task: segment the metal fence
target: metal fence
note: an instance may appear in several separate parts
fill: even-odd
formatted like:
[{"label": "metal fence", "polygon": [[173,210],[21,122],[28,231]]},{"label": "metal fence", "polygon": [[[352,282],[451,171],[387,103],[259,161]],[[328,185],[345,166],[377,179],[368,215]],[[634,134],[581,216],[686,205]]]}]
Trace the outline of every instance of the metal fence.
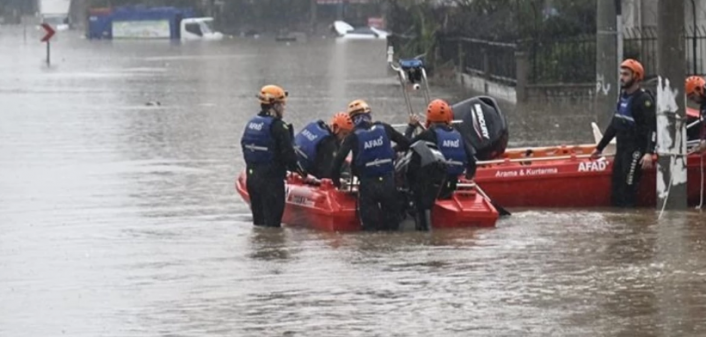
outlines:
[{"label": "metal fence", "polygon": [[[529,82],[534,83],[582,83],[595,81],[596,67],[596,39],[594,34],[563,39],[539,39],[527,41],[523,44],[528,52],[531,66]],[[653,27],[645,27],[640,29],[626,29],[624,36],[624,58],[633,58],[639,60],[644,66],[647,78],[656,77],[658,48],[657,39],[657,29]],[[703,63],[706,59],[706,28],[702,27],[695,29],[690,29],[685,33],[686,44],[687,74],[706,75],[706,68]]]},{"label": "metal fence", "polygon": [[[516,68],[515,51],[521,50],[527,53],[530,68],[528,82],[532,84],[576,83],[589,83],[595,81],[596,67],[596,35],[581,35],[567,38],[540,37],[515,43],[505,43],[461,37],[441,36],[437,38],[439,58],[436,63],[452,62],[466,73],[482,76],[511,85],[516,84]],[[626,29],[624,36],[624,58],[636,58],[644,65],[647,78],[655,77],[657,66],[657,30],[653,26],[640,29]],[[695,29],[688,29],[686,33],[687,74],[706,75],[706,27],[699,27]]]},{"label": "metal fence", "polygon": [[463,69],[463,72],[470,74],[488,78],[495,81],[514,86],[516,83],[516,70],[515,53],[517,50],[517,45],[513,43],[507,43],[482,40],[464,37],[442,37],[438,39],[440,61],[445,62],[453,62],[458,69]]}]

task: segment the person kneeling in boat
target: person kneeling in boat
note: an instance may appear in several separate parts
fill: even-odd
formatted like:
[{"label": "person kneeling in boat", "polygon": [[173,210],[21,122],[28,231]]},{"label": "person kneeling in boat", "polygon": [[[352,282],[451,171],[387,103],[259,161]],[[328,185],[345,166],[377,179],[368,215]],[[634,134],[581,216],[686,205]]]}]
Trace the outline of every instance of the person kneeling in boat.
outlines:
[{"label": "person kneeling in boat", "polygon": [[699,119],[701,122],[700,132],[696,132],[698,136],[694,138],[700,140],[696,151],[702,153],[706,152],[706,123],[703,122],[706,120],[706,80],[698,76],[689,76],[685,82],[685,91],[688,99],[697,104],[699,104]]},{"label": "person kneeling in boat", "polygon": [[616,207],[635,207],[636,205],[639,182],[642,175],[641,169],[650,169],[653,165],[652,157],[655,152],[656,132],[656,119],[654,99],[649,92],[641,88],[640,84],[644,77],[644,69],[640,63],[632,59],[627,59],[620,66],[620,79],[622,91],[615,113],[601,140],[592,154],[592,158],[596,159],[600,157],[603,150],[613,138],[617,137],[617,147],[613,166],[612,179],[612,205]]},{"label": "person kneeling in boat", "polygon": [[[445,166],[440,176],[434,174],[435,168],[426,169],[422,167],[422,159],[420,155],[413,155],[407,173],[407,180],[413,193],[417,217],[417,230],[428,230],[430,225],[429,220],[429,212],[436,199],[445,199],[450,197],[457,187],[458,177],[465,172],[465,178],[470,180],[474,177],[476,170],[476,162],[473,148],[465,142],[461,134],[452,127],[453,115],[452,108],[444,100],[436,99],[428,105],[426,115],[426,130],[410,140],[413,148],[418,141],[427,142],[440,151],[445,160]],[[406,135],[411,135],[414,128],[418,127],[419,121],[412,116]]]},{"label": "person kneeling in boat", "polygon": [[341,168],[349,153],[353,151],[352,169],[353,175],[359,178],[358,208],[363,230],[397,230],[400,222],[400,203],[397,197],[397,191],[395,183],[394,170],[395,151],[391,145],[391,141],[395,142],[399,151],[405,151],[409,146],[409,140],[392,128],[389,124],[372,121],[371,110],[367,103],[362,100],[354,100],[348,106],[348,113],[355,126],[353,132],[344,141],[332,164],[331,173],[333,183],[340,188],[340,174]]},{"label": "person kneeling in boat", "polygon": [[241,142],[242,149],[246,165],[247,178],[246,186],[250,199],[253,221],[256,226],[280,227],[285,204],[285,181],[287,170],[294,171],[305,177],[307,173],[299,166],[293,145],[292,136],[292,126],[287,124],[282,120],[285,110],[286,99],[289,94],[280,87],[272,85],[268,85],[263,87],[257,96],[260,102],[261,112],[247,123]]},{"label": "person kneeling in boat", "polygon": [[301,165],[308,173],[319,179],[331,178],[330,172],[330,168],[332,161],[339,149],[341,143],[352,131],[354,126],[352,121],[348,114],[343,111],[334,115],[329,125],[327,125],[321,120],[310,123],[295,136],[295,149]]}]

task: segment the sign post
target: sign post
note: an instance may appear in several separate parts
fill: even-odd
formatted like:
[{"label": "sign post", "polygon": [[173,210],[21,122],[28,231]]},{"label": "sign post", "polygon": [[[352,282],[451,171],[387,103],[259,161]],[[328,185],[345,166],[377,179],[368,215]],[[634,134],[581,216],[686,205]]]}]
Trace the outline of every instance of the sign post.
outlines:
[{"label": "sign post", "polygon": [[46,61],[47,65],[50,65],[50,39],[54,36],[55,32],[55,31],[50,25],[46,23],[42,23],[41,26],[45,31],[47,33],[42,37],[41,42],[45,42],[46,44],[46,50],[47,52],[46,57]]}]

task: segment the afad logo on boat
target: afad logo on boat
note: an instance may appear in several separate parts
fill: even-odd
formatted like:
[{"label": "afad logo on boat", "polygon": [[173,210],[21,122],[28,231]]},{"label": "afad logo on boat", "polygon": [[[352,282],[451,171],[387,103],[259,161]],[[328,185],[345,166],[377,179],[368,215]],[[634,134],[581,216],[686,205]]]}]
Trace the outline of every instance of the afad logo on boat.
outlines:
[{"label": "afad logo on boat", "polygon": [[606,170],[608,166],[608,162],[604,160],[600,160],[596,161],[590,161],[580,162],[578,166],[578,172],[601,172]]}]

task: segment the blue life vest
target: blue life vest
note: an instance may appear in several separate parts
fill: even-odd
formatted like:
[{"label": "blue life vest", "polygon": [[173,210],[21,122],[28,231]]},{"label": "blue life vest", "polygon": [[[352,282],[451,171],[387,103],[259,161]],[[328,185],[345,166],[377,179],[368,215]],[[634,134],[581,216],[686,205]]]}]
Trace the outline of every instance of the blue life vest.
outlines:
[{"label": "blue life vest", "polygon": [[271,126],[274,118],[270,116],[256,116],[247,123],[243,136],[241,140],[241,145],[245,160],[247,165],[258,164],[264,164],[271,163],[275,156],[274,141],[271,134]]},{"label": "blue life vest", "polygon": [[448,130],[442,127],[435,127],[434,129],[437,139],[437,146],[446,160],[448,174],[451,175],[457,176],[463,173],[468,163],[468,159],[466,154],[464,141],[460,133],[454,129]]},{"label": "blue life vest", "polygon": [[299,162],[306,171],[311,171],[315,163],[317,152],[317,146],[322,140],[331,135],[330,131],[325,127],[321,121],[317,121],[309,124],[296,135],[294,141],[296,146],[294,146]]},{"label": "blue life vest", "polygon": [[387,134],[383,125],[376,123],[369,129],[362,128],[357,128],[354,132],[357,137],[358,143],[358,149],[356,158],[354,158],[354,164],[359,173],[367,177],[377,177],[386,175],[394,171],[394,152]]},{"label": "blue life vest", "polygon": [[633,98],[640,94],[637,92],[627,96],[621,95],[618,103],[616,112],[614,115],[614,127],[619,130],[627,130],[632,128],[636,125],[634,118],[632,114],[632,106]]}]

